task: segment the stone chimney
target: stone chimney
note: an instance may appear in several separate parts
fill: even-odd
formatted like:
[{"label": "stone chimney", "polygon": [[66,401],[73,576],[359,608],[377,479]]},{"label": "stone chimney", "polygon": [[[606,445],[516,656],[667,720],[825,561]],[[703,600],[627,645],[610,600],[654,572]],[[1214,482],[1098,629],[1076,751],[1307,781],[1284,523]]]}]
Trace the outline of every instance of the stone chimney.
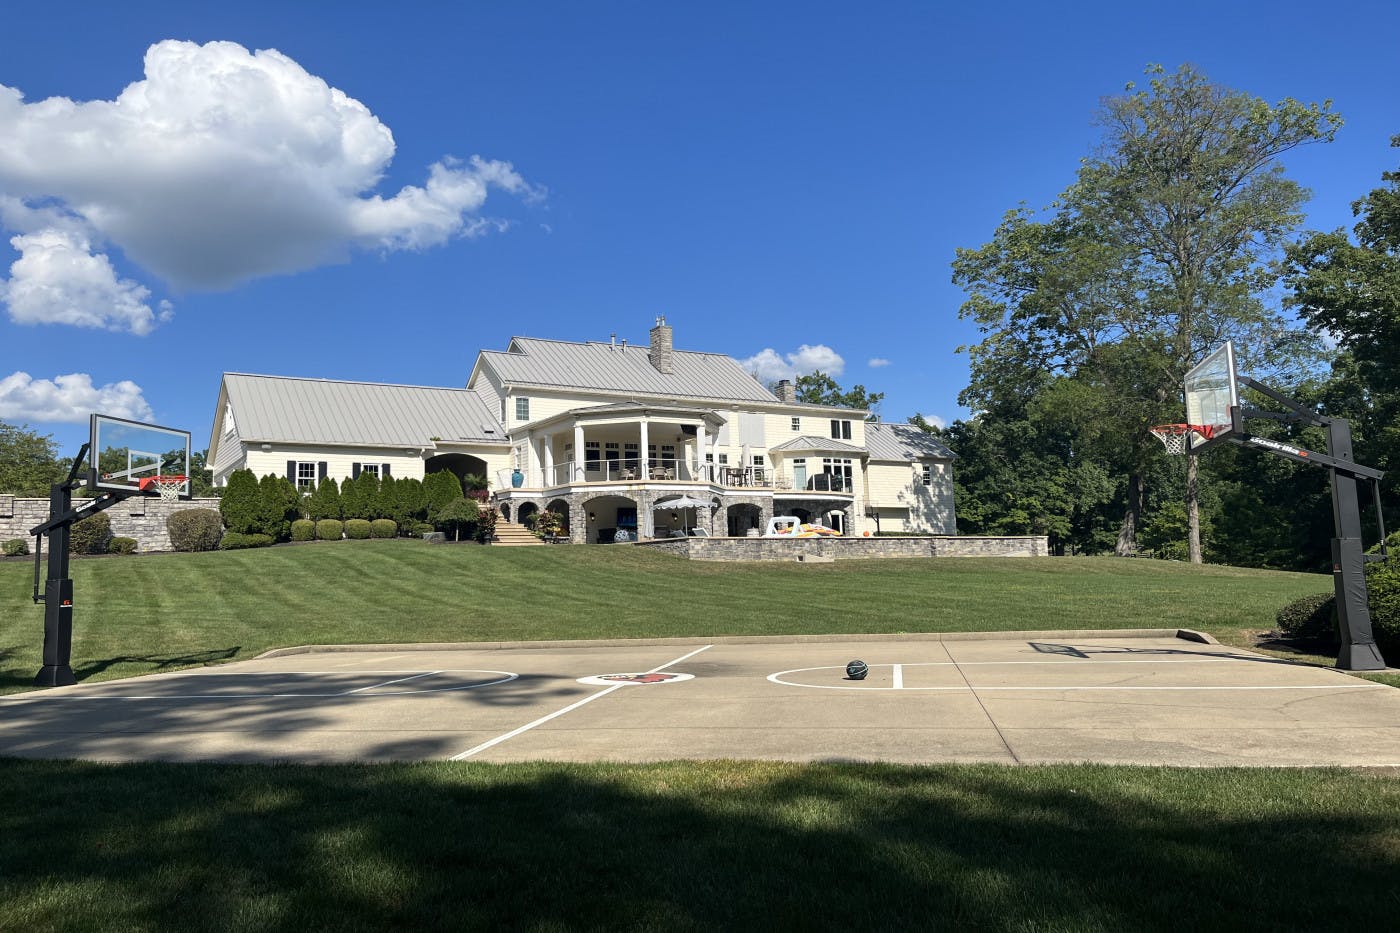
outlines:
[{"label": "stone chimney", "polygon": [[775,393],[781,402],[795,403],[797,399],[795,386],[791,380],[783,379],[778,381],[775,389]]},{"label": "stone chimney", "polygon": [[669,375],[673,373],[673,345],[672,328],[666,324],[664,316],[656,318],[655,326],[650,330],[650,345],[648,353],[649,361],[658,372]]}]

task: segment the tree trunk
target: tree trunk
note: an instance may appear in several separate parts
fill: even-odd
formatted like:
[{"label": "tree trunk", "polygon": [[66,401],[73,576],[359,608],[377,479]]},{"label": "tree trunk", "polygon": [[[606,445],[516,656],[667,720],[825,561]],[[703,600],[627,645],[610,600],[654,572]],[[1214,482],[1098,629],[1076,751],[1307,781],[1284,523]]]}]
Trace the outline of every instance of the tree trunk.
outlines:
[{"label": "tree trunk", "polygon": [[1137,536],[1140,525],[1144,499],[1144,486],[1142,474],[1134,472],[1129,476],[1127,509],[1122,522],[1114,552],[1117,557],[1134,556],[1138,551]]},{"label": "tree trunk", "polygon": [[1190,563],[1199,564],[1203,563],[1200,530],[1200,523],[1198,493],[1198,456],[1188,451],[1187,456],[1186,489],[1186,504],[1188,527],[1188,550]]}]

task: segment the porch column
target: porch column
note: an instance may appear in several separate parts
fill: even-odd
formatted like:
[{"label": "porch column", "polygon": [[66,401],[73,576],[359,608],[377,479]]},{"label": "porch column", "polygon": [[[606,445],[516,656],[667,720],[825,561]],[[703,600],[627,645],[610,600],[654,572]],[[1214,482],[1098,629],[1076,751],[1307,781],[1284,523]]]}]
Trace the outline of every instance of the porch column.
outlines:
[{"label": "porch column", "polygon": [[649,441],[649,415],[643,414],[639,424],[639,452],[640,458],[639,477],[644,480],[650,480],[650,465],[648,453]]},{"label": "porch column", "polygon": [[639,523],[638,536],[639,540],[655,539],[655,514],[653,510],[655,494],[650,492],[640,492],[636,499],[639,512]]},{"label": "porch column", "polygon": [[697,478],[704,476],[706,471],[705,466],[706,427],[703,420],[698,424],[695,449],[695,473]]},{"label": "porch column", "polygon": [[573,480],[581,481],[585,478],[584,469],[585,447],[584,430],[581,422],[575,419],[574,428],[574,445]]},{"label": "porch column", "polygon": [[555,485],[557,481],[554,475],[553,435],[544,435],[542,451],[542,460],[544,475],[544,486]]}]

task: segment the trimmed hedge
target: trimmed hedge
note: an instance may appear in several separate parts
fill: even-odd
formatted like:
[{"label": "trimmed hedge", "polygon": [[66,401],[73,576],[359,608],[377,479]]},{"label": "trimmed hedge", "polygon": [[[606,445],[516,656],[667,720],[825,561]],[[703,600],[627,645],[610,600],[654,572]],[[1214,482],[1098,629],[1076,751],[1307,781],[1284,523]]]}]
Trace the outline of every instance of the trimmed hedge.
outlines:
[{"label": "trimmed hedge", "polygon": [[1390,665],[1394,666],[1400,659],[1400,553],[1393,549],[1388,560],[1370,565],[1366,573],[1373,630],[1378,647]]},{"label": "trimmed hedge", "polygon": [[416,537],[421,537],[422,535],[435,532],[435,526],[430,523],[424,522],[420,522],[412,525],[412,534]]},{"label": "trimmed hedge", "polygon": [[108,553],[114,554],[127,555],[136,553],[138,546],[137,540],[133,538],[118,536],[111,539],[108,545]]},{"label": "trimmed hedge", "polygon": [[180,552],[212,551],[219,548],[223,533],[223,517],[219,511],[211,509],[187,509],[172,512],[166,521],[166,527],[173,549]]},{"label": "trimmed hedge", "polygon": [[316,538],[319,540],[341,540],[343,533],[343,522],[337,519],[323,519],[316,522]]},{"label": "trimmed hedge", "polygon": [[231,550],[271,546],[275,542],[271,535],[259,533],[247,534],[229,531],[225,533],[220,543],[220,550]]},{"label": "trimmed hedge", "polygon": [[6,540],[0,544],[0,552],[5,556],[25,556],[29,554],[29,547],[26,539],[20,538]]},{"label": "trimmed hedge", "polygon": [[371,521],[364,519],[349,519],[344,522],[344,530],[346,538],[354,540],[366,540],[371,537],[372,527]]},{"label": "trimmed hedge", "polygon": [[110,517],[104,513],[96,513],[72,525],[70,544],[71,552],[79,554],[107,554],[107,544],[112,537]]},{"label": "trimmed hedge", "polygon": [[392,538],[396,536],[398,531],[398,524],[394,521],[390,519],[376,519],[371,522],[371,537],[376,538]]},{"label": "trimmed hedge", "polygon": [[1280,631],[1291,636],[1301,638],[1321,638],[1335,641],[1337,637],[1335,605],[1335,593],[1319,593],[1300,597],[1283,606],[1276,615],[1276,623]]},{"label": "trimmed hedge", "polygon": [[293,542],[304,542],[313,541],[315,537],[316,525],[314,521],[303,519],[299,519],[291,523],[290,537]]}]

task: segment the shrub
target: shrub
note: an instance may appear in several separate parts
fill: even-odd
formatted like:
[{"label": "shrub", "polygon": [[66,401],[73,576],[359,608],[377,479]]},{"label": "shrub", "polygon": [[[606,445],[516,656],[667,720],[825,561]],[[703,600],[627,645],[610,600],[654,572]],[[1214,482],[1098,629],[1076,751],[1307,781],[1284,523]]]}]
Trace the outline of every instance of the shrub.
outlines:
[{"label": "shrub", "polygon": [[376,519],[371,522],[371,537],[376,538],[392,538],[397,535],[398,525],[395,521],[388,519]]},{"label": "shrub", "polygon": [[410,526],[416,521],[421,522],[426,518],[427,500],[422,481],[410,478],[395,480],[393,492],[393,510],[388,517],[398,522],[401,527]]},{"label": "shrub", "polygon": [[80,554],[107,554],[107,545],[112,536],[110,517],[104,513],[97,513],[78,522],[72,526],[70,545],[72,552]]},{"label": "shrub", "polygon": [[291,522],[301,518],[302,502],[301,494],[292,483],[283,476],[268,474],[259,481],[260,507],[260,519],[254,531],[272,536],[277,542],[289,539]]},{"label": "shrub", "polygon": [[432,524],[427,522],[420,522],[412,525],[412,535],[420,537],[425,534],[431,533],[436,530]]},{"label": "shrub", "polygon": [[258,481],[251,470],[243,469],[232,472],[219,505],[219,510],[229,531],[241,534],[248,534],[261,531],[263,516],[262,497]]},{"label": "shrub", "polygon": [[498,518],[498,514],[494,508],[488,507],[481,507],[476,522],[476,534],[478,541],[485,543],[494,537]]},{"label": "shrub", "polygon": [[263,547],[268,546],[274,543],[273,539],[270,535],[259,533],[247,534],[229,531],[225,533],[220,543],[220,550],[230,550]]},{"label": "shrub", "polygon": [[1300,638],[1314,638],[1336,640],[1335,594],[1331,593],[1319,593],[1300,597],[1283,606],[1276,615],[1276,623],[1280,631],[1288,635]]},{"label": "shrub", "polygon": [[313,541],[315,537],[316,523],[310,520],[302,519],[292,522],[290,534],[293,542],[304,542]]},{"label": "shrub", "polygon": [[450,503],[464,496],[460,481],[453,473],[445,471],[438,471],[427,475],[422,483],[425,499],[427,521],[438,523],[438,513]]},{"label": "shrub", "polygon": [[22,538],[6,540],[0,544],[0,552],[5,556],[24,556],[29,554],[29,550],[27,540]]},{"label": "shrub", "polygon": [[535,531],[542,536],[549,537],[558,536],[562,531],[564,523],[564,516],[559,512],[547,509],[535,515]]},{"label": "shrub", "polygon": [[343,524],[340,520],[334,519],[324,519],[316,522],[316,538],[319,540],[341,540],[343,533]]},{"label": "shrub", "polygon": [[1367,569],[1367,581],[1373,632],[1378,648],[1393,667],[1400,658],[1400,554],[1393,552],[1388,560],[1369,565]]},{"label": "shrub", "polygon": [[108,547],[108,552],[114,554],[128,555],[136,553],[138,546],[137,540],[133,538],[120,536],[111,538]]},{"label": "shrub", "polygon": [[344,530],[346,538],[354,540],[365,540],[371,538],[372,526],[371,521],[364,519],[349,519],[344,522]]},{"label": "shrub", "polygon": [[185,509],[172,512],[166,520],[166,527],[173,549],[180,552],[211,551],[218,548],[223,534],[223,517],[217,509]]}]

